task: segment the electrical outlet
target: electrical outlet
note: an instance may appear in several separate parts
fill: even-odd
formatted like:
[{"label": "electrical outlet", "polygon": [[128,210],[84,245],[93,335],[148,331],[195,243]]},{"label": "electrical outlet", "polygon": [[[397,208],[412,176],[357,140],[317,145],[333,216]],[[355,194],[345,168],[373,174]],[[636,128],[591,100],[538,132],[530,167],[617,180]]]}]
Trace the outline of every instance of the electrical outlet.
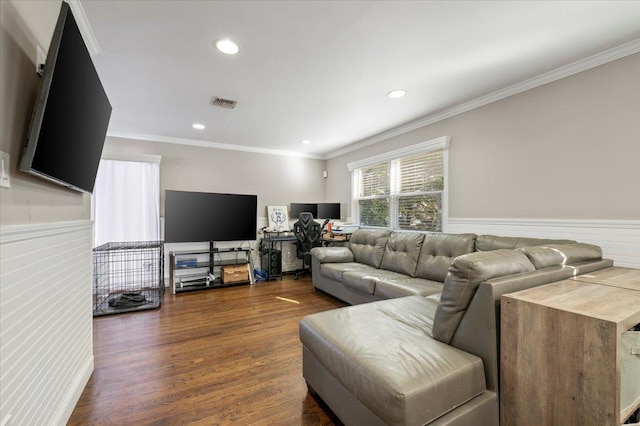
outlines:
[{"label": "electrical outlet", "polygon": [[37,45],[36,48],[36,73],[40,75],[41,75],[44,70],[45,65],[47,56],[45,52],[41,49],[39,45]]},{"label": "electrical outlet", "polygon": [[9,188],[10,186],[10,155],[4,152],[0,152],[0,187]]}]

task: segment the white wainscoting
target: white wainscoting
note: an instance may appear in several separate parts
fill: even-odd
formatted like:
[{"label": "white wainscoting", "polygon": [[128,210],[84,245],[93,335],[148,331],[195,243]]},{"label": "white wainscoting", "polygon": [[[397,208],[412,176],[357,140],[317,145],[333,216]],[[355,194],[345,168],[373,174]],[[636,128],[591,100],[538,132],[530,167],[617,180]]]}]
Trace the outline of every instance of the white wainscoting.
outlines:
[{"label": "white wainscoting", "polygon": [[626,220],[563,220],[519,219],[500,219],[448,218],[446,232],[455,233],[471,232],[478,234],[487,234],[543,238],[564,238],[597,245],[603,248],[603,257],[613,259],[616,266],[640,268],[640,221]]},{"label": "white wainscoting", "polygon": [[46,224],[0,226],[0,423],[16,425],[62,425],[66,424],[94,368],[92,316],[92,224],[89,220]]}]

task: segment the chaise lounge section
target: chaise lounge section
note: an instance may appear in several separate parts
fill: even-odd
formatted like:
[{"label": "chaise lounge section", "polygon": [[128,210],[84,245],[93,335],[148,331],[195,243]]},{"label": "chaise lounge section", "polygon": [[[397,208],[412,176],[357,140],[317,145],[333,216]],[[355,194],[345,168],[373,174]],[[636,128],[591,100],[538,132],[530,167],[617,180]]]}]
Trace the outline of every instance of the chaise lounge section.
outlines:
[{"label": "chaise lounge section", "polygon": [[[397,233],[364,230],[367,235],[353,235],[350,248],[324,248],[314,252],[314,285],[356,305],[304,317],[300,324],[300,338],[303,344],[303,374],[310,390],[322,398],[346,425],[497,425],[499,420],[498,387],[499,357],[499,304],[501,295],[613,266],[611,260],[603,260],[600,247],[568,241],[555,241],[472,235]],[[443,282],[438,281],[446,267]]]}]

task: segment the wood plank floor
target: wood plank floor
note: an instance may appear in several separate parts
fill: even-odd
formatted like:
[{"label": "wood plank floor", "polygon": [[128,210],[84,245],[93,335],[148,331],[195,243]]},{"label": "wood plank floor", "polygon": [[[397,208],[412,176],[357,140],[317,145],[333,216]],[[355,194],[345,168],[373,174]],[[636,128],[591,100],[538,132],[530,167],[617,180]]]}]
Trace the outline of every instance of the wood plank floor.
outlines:
[{"label": "wood plank floor", "polygon": [[344,306],[340,301],[313,289],[309,277],[296,281],[285,276],[285,280],[259,283],[253,286],[241,286],[174,295],[166,294],[161,309],[101,317],[94,319],[94,346],[95,370],[69,421],[69,425],[182,425],[186,424],[207,425],[237,424],[242,425],[329,425],[340,423],[327,408],[308,394],[302,375],[301,344],[298,338],[298,322],[304,315]]}]

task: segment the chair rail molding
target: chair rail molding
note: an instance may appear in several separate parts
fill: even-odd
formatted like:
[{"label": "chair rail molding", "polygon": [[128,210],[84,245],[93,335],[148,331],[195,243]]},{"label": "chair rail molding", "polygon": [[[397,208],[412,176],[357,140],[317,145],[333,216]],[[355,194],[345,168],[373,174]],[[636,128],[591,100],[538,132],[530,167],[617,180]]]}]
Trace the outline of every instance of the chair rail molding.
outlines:
[{"label": "chair rail molding", "polygon": [[549,238],[565,238],[598,245],[603,249],[603,257],[613,259],[616,266],[640,268],[640,220],[592,220],[570,219],[523,219],[501,218],[448,218],[446,232],[455,233],[472,232],[478,234],[495,234],[507,236],[515,236]]}]

